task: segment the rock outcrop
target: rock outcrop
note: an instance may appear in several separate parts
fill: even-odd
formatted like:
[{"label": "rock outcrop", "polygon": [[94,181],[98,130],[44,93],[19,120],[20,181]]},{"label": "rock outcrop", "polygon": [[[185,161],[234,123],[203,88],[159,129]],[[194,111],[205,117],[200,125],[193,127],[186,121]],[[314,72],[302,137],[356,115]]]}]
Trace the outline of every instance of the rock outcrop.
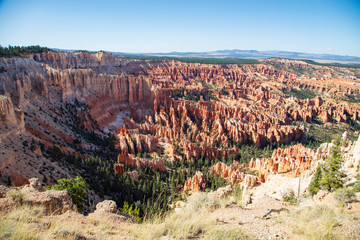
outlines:
[{"label": "rock outcrop", "polygon": [[[120,172],[123,171],[123,165],[124,166],[128,166],[134,168],[139,168],[137,169],[148,167],[146,166],[151,166],[154,172],[159,171],[165,171],[165,164],[163,159],[149,159],[134,157],[125,153],[122,153],[118,155],[118,160],[116,165],[115,163],[115,171],[119,171],[116,169],[121,169]],[[121,173],[117,172],[121,175],[124,173],[120,174]]]},{"label": "rock outcrop", "polygon": [[0,72],[0,150],[3,154],[0,159],[0,169],[2,173],[0,179],[2,183],[7,183],[10,176],[12,185],[20,185],[26,181],[36,172],[40,170],[39,180],[43,183],[53,183],[56,179],[64,177],[71,177],[71,169],[64,169],[40,151],[47,151],[56,147],[64,154],[80,155],[84,151],[88,153],[99,150],[97,143],[87,136],[94,133],[104,137],[103,131],[110,132],[121,126],[126,115],[136,116],[139,120],[153,111],[153,95],[146,77],[130,75],[118,69],[124,60],[106,53],[65,53],[50,52],[32,55],[29,58],[0,58]]},{"label": "rock outcrop", "polygon": [[0,210],[3,212],[8,212],[14,207],[19,204],[25,204],[31,206],[43,206],[47,215],[53,215],[62,214],[70,210],[76,210],[76,208],[68,194],[67,190],[58,191],[54,190],[42,191],[40,190],[41,186],[37,178],[32,178],[28,181],[31,183],[21,187],[13,188],[6,189],[6,194],[0,195]]},{"label": "rock outcrop", "polygon": [[205,178],[202,173],[198,171],[192,178],[190,177],[187,179],[184,185],[183,191],[187,194],[190,194],[199,192],[205,188],[205,183],[206,185]]},{"label": "rock outcrop", "polygon": [[213,172],[211,173],[215,173],[230,181],[232,185],[242,182],[244,182],[243,181],[245,177],[244,169],[246,166],[246,164],[241,166],[237,163],[235,162],[229,166],[228,167],[225,163],[219,162],[218,163],[211,167],[210,170]]},{"label": "rock outcrop", "polygon": [[47,214],[61,214],[69,210],[75,210],[76,208],[68,194],[69,193],[65,190],[62,191],[50,190],[42,192],[34,191],[32,187],[28,188],[24,187],[21,191],[23,195],[23,202],[30,205],[34,206],[38,206],[40,205],[45,206]]},{"label": "rock outcrop", "polygon": [[231,186],[229,185],[227,185],[227,186],[219,188],[215,191],[211,191],[208,196],[211,198],[211,197],[216,198],[224,198],[228,196],[228,195],[232,193],[233,190]]},{"label": "rock outcrop", "polygon": [[249,168],[259,173],[258,177],[260,182],[264,182],[269,174],[281,174],[292,175],[296,177],[306,174],[311,174],[311,167],[313,159],[315,152],[311,149],[305,147],[300,144],[284,149],[275,149],[273,153],[271,158],[267,159],[252,159],[249,164]]}]

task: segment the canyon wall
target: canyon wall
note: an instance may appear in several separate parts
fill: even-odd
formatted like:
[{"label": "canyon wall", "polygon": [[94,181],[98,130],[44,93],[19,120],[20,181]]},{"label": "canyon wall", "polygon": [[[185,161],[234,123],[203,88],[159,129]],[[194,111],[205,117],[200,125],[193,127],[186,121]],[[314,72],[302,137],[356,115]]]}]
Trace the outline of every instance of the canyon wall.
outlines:
[{"label": "canyon wall", "polygon": [[[84,53],[62,53],[50,52],[46,53],[31,55],[30,58],[0,58],[0,116],[1,124],[0,128],[1,152],[0,159],[1,181],[10,184],[22,183],[22,179],[26,179],[33,176],[34,171],[42,171],[39,177],[42,182],[50,183],[61,177],[69,177],[78,174],[60,163],[50,161],[52,149],[59,149],[62,154],[73,154],[83,156],[88,156],[100,149],[99,142],[96,138],[91,137],[94,132],[104,137],[104,130],[113,131],[123,124],[123,119],[126,115],[140,119],[153,112],[153,95],[146,77],[129,75],[118,70],[122,60],[109,54],[101,53],[92,54]],[[122,72],[114,75],[113,72]]]}]

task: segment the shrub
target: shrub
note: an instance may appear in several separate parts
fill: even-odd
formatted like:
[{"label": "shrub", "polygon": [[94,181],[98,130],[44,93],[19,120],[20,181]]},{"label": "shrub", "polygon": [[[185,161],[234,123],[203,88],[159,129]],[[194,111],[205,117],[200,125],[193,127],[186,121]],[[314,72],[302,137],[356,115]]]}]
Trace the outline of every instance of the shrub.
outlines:
[{"label": "shrub", "polygon": [[233,189],[232,194],[231,192],[231,197],[233,197],[237,205],[241,206],[242,204],[243,188],[239,186],[241,185],[239,184],[238,184],[234,186]]},{"label": "shrub", "polygon": [[289,191],[291,192],[285,193],[282,195],[283,201],[287,202],[294,205],[295,204],[298,202],[298,199],[296,198],[294,190]]},{"label": "shrub", "polygon": [[136,220],[139,221],[140,217],[140,209],[137,207],[136,206],[133,210],[133,205],[128,203],[129,202],[125,201],[122,208],[120,208],[120,211],[131,216],[132,217]]},{"label": "shrub", "polygon": [[337,200],[343,204],[348,203],[350,203],[356,201],[356,196],[353,190],[348,188],[344,188],[337,190],[337,191],[335,195],[336,200]]},{"label": "shrub", "polygon": [[52,186],[47,187],[46,190],[50,190],[50,189],[62,191],[60,190],[67,190],[69,195],[71,198],[73,202],[79,210],[83,209],[82,201],[84,200],[87,195],[86,190],[90,188],[89,187],[88,185],[82,177],[78,176],[74,179],[59,179],[57,182],[59,183]]},{"label": "shrub", "polygon": [[23,195],[20,191],[16,189],[14,189],[10,190],[7,194],[7,196],[11,198],[14,202],[20,205],[24,204],[23,203]]}]

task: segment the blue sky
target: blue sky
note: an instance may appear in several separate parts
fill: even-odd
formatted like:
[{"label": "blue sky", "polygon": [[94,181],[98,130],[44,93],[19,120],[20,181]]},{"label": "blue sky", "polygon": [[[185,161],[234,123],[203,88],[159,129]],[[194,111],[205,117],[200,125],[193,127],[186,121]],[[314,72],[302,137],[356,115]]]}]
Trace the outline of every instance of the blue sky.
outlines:
[{"label": "blue sky", "polygon": [[288,0],[239,0],[235,1],[219,0],[184,0],[180,1],[168,0],[139,1],[137,0],[119,1],[64,0],[60,1],[26,0],[0,0],[0,44],[4,46],[11,45],[38,45],[56,48],[118,51],[123,52],[159,52],[182,51],[207,51],[229,49],[279,50],[360,56],[360,0],[355,1],[341,0],[304,0],[300,1]]}]

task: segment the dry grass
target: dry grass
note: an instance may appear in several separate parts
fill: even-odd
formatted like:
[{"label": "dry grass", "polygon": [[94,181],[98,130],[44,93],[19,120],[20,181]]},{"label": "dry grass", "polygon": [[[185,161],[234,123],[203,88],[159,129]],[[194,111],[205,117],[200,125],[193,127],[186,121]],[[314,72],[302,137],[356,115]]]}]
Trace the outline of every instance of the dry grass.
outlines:
[{"label": "dry grass", "polygon": [[134,239],[127,230],[127,223],[115,221],[106,216],[90,218],[74,212],[66,213],[63,215],[59,215],[45,216],[45,208],[40,206],[32,207],[24,205],[17,208],[0,218],[0,239],[50,239],[83,239],[87,238],[96,239],[119,239],[119,236],[124,237],[121,239]]},{"label": "dry grass", "polygon": [[7,191],[7,196],[12,199],[15,203],[21,205],[23,202],[23,194],[19,191],[21,190],[15,189],[13,189],[8,192]]},{"label": "dry grass", "polygon": [[142,224],[132,224],[115,221],[109,217],[90,216],[86,217],[74,212],[68,212],[62,215],[58,215],[46,216],[45,207],[33,207],[25,205],[19,206],[0,218],[0,239],[76,239],[88,237],[99,239],[119,239],[120,236],[127,239],[132,239],[134,236],[140,239],[158,239],[164,236],[172,237],[176,239],[202,236],[207,233],[211,233],[215,238],[224,231],[216,232],[212,229],[216,224],[216,216],[212,216],[211,213],[214,209],[221,207],[221,200],[210,198],[204,193],[193,195],[184,207],[176,211],[170,212],[165,218],[156,217]]},{"label": "dry grass", "polygon": [[210,240],[243,240],[250,239],[249,237],[242,232],[239,228],[240,227],[219,227],[209,231],[209,232],[205,237],[205,239]]},{"label": "dry grass", "polygon": [[44,216],[45,210],[43,207],[31,207],[33,208],[27,206],[15,209],[5,216],[1,218],[0,227],[0,239],[37,239],[40,237],[39,224],[39,219]]},{"label": "dry grass", "polygon": [[216,208],[220,207],[220,201],[209,197],[204,193],[199,193],[192,196],[184,207],[176,211],[170,213],[163,219],[159,218],[153,218],[145,223],[133,226],[132,233],[137,237],[141,239],[158,239],[165,236],[171,237],[177,239],[187,239],[193,237],[198,237],[211,230],[211,227],[216,224],[216,217],[209,214]]},{"label": "dry grass", "polygon": [[320,240],[341,239],[340,237],[335,234],[335,228],[338,224],[338,216],[336,212],[328,207],[324,206],[317,206],[310,208],[311,207],[292,213],[291,216],[291,220],[290,224],[292,225],[293,232],[298,239]]},{"label": "dry grass", "polygon": [[[164,217],[155,217],[141,224],[134,224],[116,220],[108,215],[100,217],[96,215],[84,216],[75,212],[68,212],[61,215],[46,216],[44,207],[19,206],[4,216],[0,217],[0,239],[83,239],[87,238],[94,239],[189,239],[193,238],[214,240],[219,239],[250,239],[247,233],[253,234],[252,228],[240,227],[239,222],[253,221],[252,218],[245,221],[243,215],[225,215],[229,217],[223,221],[219,220],[227,213],[238,210],[236,204],[239,195],[231,195],[224,199],[217,199],[210,197],[205,192],[192,195],[183,207],[169,213]],[[325,206],[314,206],[284,215],[279,220],[284,225],[291,229],[293,235],[288,239],[341,239],[336,233],[339,222],[345,215],[338,208],[334,210]],[[255,220],[258,224],[271,224],[266,220]],[[232,208],[222,209],[230,204]],[[246,235],[241,229],[247,229]],[[260,228],[265,226],[255,225]],[[251,214],[249,209],[247,214]]]}]

